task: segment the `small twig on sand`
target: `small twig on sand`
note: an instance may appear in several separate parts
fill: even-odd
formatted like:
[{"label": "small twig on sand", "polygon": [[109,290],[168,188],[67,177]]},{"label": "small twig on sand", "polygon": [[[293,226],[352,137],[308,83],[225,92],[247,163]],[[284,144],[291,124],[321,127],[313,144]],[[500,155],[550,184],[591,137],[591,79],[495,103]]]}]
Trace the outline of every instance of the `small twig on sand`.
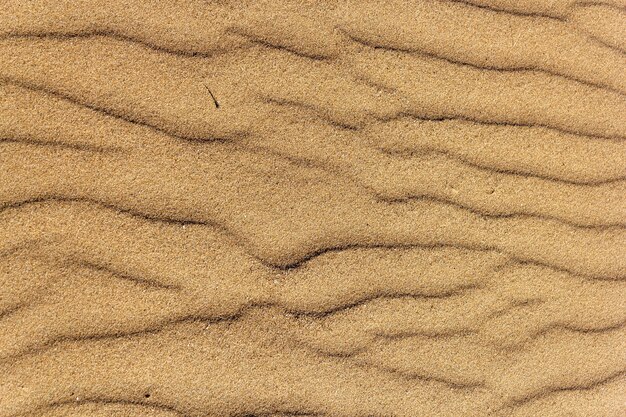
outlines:
[{"label": "small twig on sand", "polygon": [[220,105],[219,104],[215,97],[211,91],[206,84],[204,85],[207,90],[211,96],[211,98],[212,98],[216,108],[219,108]]}]

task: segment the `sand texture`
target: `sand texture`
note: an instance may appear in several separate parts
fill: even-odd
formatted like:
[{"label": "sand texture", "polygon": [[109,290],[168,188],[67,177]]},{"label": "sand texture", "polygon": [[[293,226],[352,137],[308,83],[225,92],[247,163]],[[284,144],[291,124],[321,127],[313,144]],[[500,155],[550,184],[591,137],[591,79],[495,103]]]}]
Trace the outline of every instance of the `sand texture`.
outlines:
[{"label": "sand texture", "polygon": [[453,0],[403,1],[1,0],[0,5],[0,417],[227,417],[580,417],[626,417],[626,0]]}]

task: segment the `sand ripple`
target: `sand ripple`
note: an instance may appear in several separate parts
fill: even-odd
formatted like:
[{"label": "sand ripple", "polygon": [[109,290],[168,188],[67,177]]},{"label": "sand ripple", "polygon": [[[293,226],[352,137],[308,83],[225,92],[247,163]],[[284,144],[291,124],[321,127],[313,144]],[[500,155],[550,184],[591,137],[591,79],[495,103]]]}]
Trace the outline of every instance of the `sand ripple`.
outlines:
[{"label": "sand ripple", "polygon": [[623,394],[626,384],[626,94],[625,2],[471,0],[290,2],[116,1],[8,1],[0,15],[0,406],[0,417],[27,416],[504,416],[617,416],[624,413]]}]

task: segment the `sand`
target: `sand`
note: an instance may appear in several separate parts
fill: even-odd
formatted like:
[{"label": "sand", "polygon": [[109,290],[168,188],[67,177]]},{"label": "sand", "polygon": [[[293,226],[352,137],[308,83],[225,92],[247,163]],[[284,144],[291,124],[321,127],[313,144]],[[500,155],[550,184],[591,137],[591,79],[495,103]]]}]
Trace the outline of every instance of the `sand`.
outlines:
[{"label": "sand", "polygon": [[626,411],[626,0],[587,3],[570,0],[355,1],[45,0],[3,0],[0,15],[0,417],[35,416],[202,417],[581,416],[622,417]]}]

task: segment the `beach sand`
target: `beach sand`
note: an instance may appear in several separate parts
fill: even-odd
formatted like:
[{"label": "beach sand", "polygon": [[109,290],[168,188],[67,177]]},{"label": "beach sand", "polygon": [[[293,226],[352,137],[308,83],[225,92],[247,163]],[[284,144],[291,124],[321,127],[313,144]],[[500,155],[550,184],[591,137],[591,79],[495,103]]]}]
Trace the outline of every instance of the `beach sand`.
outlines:
[{"label": "beach sand", "polygon": [[385,1],[3,0],[0,15],[0,416],[237,417],[331,416],[335,417],[626,416],[626,1],[525,0]]}]

